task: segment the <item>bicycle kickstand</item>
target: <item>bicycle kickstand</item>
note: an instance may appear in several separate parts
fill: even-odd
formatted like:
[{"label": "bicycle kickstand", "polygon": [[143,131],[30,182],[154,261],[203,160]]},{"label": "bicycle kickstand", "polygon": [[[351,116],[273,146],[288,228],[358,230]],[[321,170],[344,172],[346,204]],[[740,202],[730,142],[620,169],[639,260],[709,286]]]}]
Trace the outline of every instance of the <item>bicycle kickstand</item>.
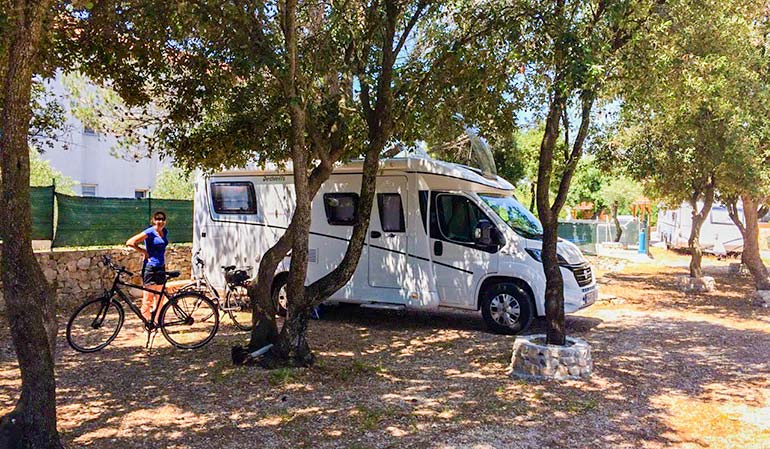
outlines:
[{"label": "bicycle kickstand", "polygon": [[152,349],[153,344],[155,337],[157,333],[157,329],[147,330],[147,336],[146,349]]}]

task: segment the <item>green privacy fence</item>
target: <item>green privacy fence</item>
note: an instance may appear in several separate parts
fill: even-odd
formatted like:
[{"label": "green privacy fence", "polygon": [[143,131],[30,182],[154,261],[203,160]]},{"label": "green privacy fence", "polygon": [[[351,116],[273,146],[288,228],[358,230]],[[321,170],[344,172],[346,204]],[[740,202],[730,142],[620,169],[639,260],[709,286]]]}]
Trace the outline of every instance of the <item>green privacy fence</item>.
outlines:
[{"label": "green privacy fence", "polygon": [[[574,220],[576,221],[562,222],[559,223],[558,233],[560,237],[575,244],[580,248],[582,252],[589,254],[597,254],[596,244],[610,242],[614,241],[615,229],[615,224],[597,220]],[[638,245],[638,239],[639,225],[636,220],[632,220],[625,223],[621,223],[622,233],[620,242],[630,246]]]},{"label": "green privacy fence", "polygon": [[56,193],[57,213],[57,225],[52,247],[73,246],[111,245],[124,243],[128,238],[150,226],[150,220],[153,211],[160,209],[166,212],[168,221],[169,239],[173,243],[192,242],[193,201],[175,200],[139,199],[85,197],[72,196]]},{"label": "green privacy fence", "polygon": [[[30,200],[32,224],[31,234],[33,240],[52,240],[54,233],[54,186],[45,186],[43,187],[30,187]],[[1,241],[3,236],[0,236]]]},{"label": "green privacy fence", "polygon": [[[30,199],[32,226],[31,232],[33,240],[52,240],[54,233],[54,187],[50,186],[36,187],[34,186],[30,188]],[[3,236],[0,236],[1,241]]]}]

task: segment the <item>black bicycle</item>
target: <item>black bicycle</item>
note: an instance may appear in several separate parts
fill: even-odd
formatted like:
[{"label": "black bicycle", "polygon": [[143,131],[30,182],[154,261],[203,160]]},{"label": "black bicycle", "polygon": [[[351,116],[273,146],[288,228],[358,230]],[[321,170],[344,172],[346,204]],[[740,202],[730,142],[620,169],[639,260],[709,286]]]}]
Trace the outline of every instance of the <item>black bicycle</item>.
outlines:
[{"label": "black bicycle", "polygon": [[251,302],[247,292],[250,266],[245,267],[227,266],[222,267],[226,283],[224,298],[220,297],[218,290],[212,285],[206,274],[205,263],[200,257],[200,248],[193,257],[197,270],[201,273],[200,277],[194,275],[194,280],[190,283],[180,287],[179,291],[195,291],[209,298],[217,307],[219,311],[227,313],[235,325],[241,330],[249,332],[252,328],[252,311]]},{"label": "black bicycle", "polygon": [[[121,275],[135,275],[123,267],[113,264],[109,256],[104,256],[104,263],[116,273],[112,287],[101,296],[86,301],[72,315],[67,325],[66,336],[69,345],[78,352],[89,353],[98,351],[109,345],[118,335],[123,325],[125,314],[121,301],[142,321],[148,334],[147,347],[151,346],[155,333],[159,329],[172,346],[181,349],[197,349],[208,343],[216,334],[219,324],[219,315],[213,302],[200,293],[193,291],[181,291],[169,296],[166,290],[166,281],[180,275],[179,271],[167,271],[161,290],[157,291],[123,281]],[[149,321],[145,319],[140,310],[126,295],[120,287],[134,288],[159,295],[160,300]]]}]

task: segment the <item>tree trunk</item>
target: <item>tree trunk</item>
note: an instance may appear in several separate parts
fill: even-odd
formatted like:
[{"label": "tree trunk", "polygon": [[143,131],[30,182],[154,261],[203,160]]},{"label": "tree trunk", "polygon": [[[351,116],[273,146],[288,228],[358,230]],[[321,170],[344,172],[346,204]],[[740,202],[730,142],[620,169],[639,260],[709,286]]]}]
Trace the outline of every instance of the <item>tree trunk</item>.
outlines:
[{"label": "tree trunk", "polygon": [[[396,2],[386,1],[385,8],[388,19],[385,23],[381,71],[377,83],[377,95],[374,108],[370,106],[368,86],[361,86],[361,98],[369,131],[355,225],[345,254],[340,264],[333,270],[309,286],[305,287],[310,224],[310,205],[318,186],[309,186],[307,178],[307,153],[301,151],[305,145],[294,145],[292,153],[296,198],[297,204],[290,228],[295,228],[292,241],[292,259],[287,288],[288,304],[286,320],[275,345],[264,362],[269,367],[287,364],[298,366],[311,366],[315,359],[307,340],[308,321],[312,308],[320,304],[333,293],[343,287],[352,277],[360,258],[368,230],[376,187],[376,179],[380,156],[392,133],[392,90],[393,68],[397,52],[393,47],[396,26],[400,12]],[[303,140],[304,116],[297,107],[291,106],[292,140],[297,143]],[[410,22],[413,26],[424,6],[418,9]],[[303,128],[295,127],[301,121]],[[331,173],[331,165],[326,177]]]},{"label": "tree trunk", "polygon": [[547,340],[548,344],[566,345],[566,336],[564,306],[563,279],[558,260],[557,252],[558,234],[558,219],[544,225],[542,258],[546,281],[545,295],[546,299]]},{"label": "tree trunk", "polygon": [[617,203],[613,203],[611,207],[611,212],[612,216],[615,226],[615,231],[614,242],[620,242],[621,237],[623,231],[620,222],[618,218],[618,207],[619,207]]},{"label": "tree trunk", "polygon": [[759,207],[757,199],[750,195],[744,194],[741,198],[743,205],[743,211],[744,219],[742,223],[737,211],[737,199],[728,202],[728,209],[730,217],[739,229],[743,238],[743,249],[741,259],[742,263],[747,267],[752,275],[757,290],[770,290],[770,280],[767,269],[762,260],[759,245]]},{"label": "tree trunk", "polygon": [[530,191],[531,197],[530,202],[529,209],[532,213],[536,212],[536,184],[537,183],[533,182],[530,185]]},{"label": "tree trunk", "polygon": [[40,39],[42,23],[50,5],[44,1],[30,4],[17,1],[9,12],[10,33],[3,90],[2,131],[0,137],[2,184],[2,207],[0,211],[0,226],[6,238],[2,246],[2,279],[9,326],[21,373],[22,387],[19,401],[11,414],[3,418],[0,427],[0,440],[5,439],[4,444],[27,448],[61,448],[56,422],[56,406],[54,364],[54,353],[57,328],[54,296],[33,253],[31,243],[31,212],[30,207],[28,134],[31,116],[30,99],[34,64]]},{"label": "tree trunk", "polygon": [[689,266],[690,276],[696,278],[702,277],[702,262],[703,250],[700,244],[700,233],[702,225],[708,217],[713,204],[715,188],[712,176],[712,181],[705,187],[704,196],[704,204],[702,209],[698,212],[697,201],[699,196],[697,192],[694,192],[690,200],[690,204],[692,208],[692,223],[690,236],[688,242],[688,246],[691,253],[691,260]]},{"label": "tree trunk", "polygon": [[[537,193],[537,204],[539,217],[544,226],[543,245],[541,254],[546,281],[546,289],[545,293],[547,330],[546,337],[547,344],[566,345],[563,280],[558,262],[557,248],[558,238],[558,216],[566,201],[572,177],[582,154],[582,148],[588,133],[590,122],[590,114],[594,100],[594,91],[582,91],[581,96],[581,120],[577,135],[567,156],[556,196],[552,205],[549,198],[549,189],[553,165],[554,150],[559,134],[559,123],[567,102],[557,90],[549,107],[549,113],[546,120],[546,128],[540,150],[539,159]],[[558,79],[554,84],[559,85]]]},{"label": "tree trunk", "polygon": [[543,243],[541,255],[546,282],[545,299],[547,331],[546,338],[548,344],[564,345],[566,341],[566,335],[564,327],[564,312],[563,281],[558,263],[557,251],[558,233],[558,214],[554,217],[550,200],[549,190],[555,145],[559,135],[559,124],[562,108],[562,102],[558,95],[552,102],[546,121],[546,127],[539,155],[538,180],[536,192],[536,199],[539,217],[544,226]]}]

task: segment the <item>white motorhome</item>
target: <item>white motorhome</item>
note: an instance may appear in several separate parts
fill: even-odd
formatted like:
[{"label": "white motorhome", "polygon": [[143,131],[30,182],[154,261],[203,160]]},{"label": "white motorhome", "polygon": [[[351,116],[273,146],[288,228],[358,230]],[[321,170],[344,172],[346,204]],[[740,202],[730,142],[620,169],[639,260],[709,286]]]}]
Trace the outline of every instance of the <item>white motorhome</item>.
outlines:
[{"label": "white motorhome", "polygon": [[[538,220],[514,198],[512,185],[498,176],[491,179],[468,167],[421,157],[402,157],[382,161],[366,244],[356,271],[346,286],[331,296],[330,302],[356,303],[372,308],[433,310],[442,307],[481,311],[488,328],[499,333],[514,333],[526,328],[534,316],[544,316],[545,277],[540,257],[542,228]],[[210,280],[222,287],[224,279],[216,267],[223,265],[257,265],[261,256],[286,230],[294,209],[294,193],[291,172],[243,169],[199,177],[196,181],[194,247],[202,250]],[[354,162],[337,168],[313,199],[309,249],[308,284],[331,271],[342,259],[352,230],[362,173],[362,162]],[[558,250],[564,282],[565,312],[570,313],[592,304],[599,294],[590,266],[577,247],[566,241],[559,241]],[[280,293],[289,268],[289,258],[281,264],[273,290]]]},{"label": "white motorhome", "polygon": [[[731,219],[725,206],[715,203],[701,228],[700,237],[700,243],[704,251],[719,255],[725,255],[729,253],[740,253],[743,249],[743,239],[739,229]],[[657,228],[661,241],[665,243],[668,248],[687,248],[692,226],[692,207],[684,202],[678,209],[663,209],[659,211]],[[739,204],[739,217],[743,215],[742,208]],[[699,209],[703,204],[699,204]]]}]

